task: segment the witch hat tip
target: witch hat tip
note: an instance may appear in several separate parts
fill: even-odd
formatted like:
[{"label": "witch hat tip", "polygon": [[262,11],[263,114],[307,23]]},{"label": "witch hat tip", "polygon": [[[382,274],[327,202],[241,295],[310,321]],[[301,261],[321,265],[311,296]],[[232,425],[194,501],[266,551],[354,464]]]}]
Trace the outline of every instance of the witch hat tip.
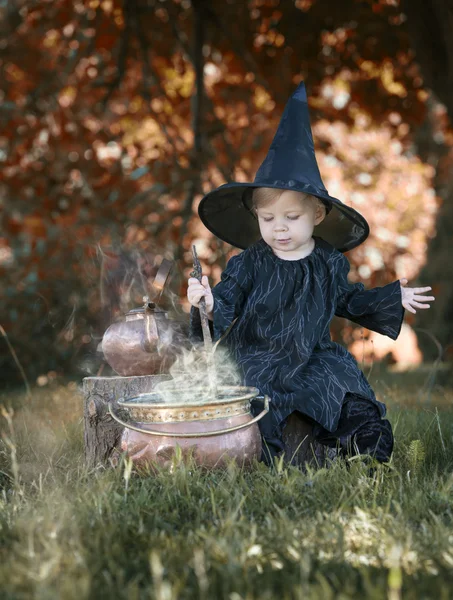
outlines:
[{"label": "witch hat tip", "polygon": [[301,82],[298,86],[293,95],[293,98],[303,102],[307,103],[307,95],[305,86],[304,82]]}]

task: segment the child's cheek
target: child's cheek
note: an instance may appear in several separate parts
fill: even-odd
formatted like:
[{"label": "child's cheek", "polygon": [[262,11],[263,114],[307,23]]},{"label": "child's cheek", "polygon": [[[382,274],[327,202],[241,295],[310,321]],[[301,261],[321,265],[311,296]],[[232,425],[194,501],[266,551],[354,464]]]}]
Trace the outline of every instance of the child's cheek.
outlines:
[{"label": "child's cheek", "polygon": [[259,227],[262,237],[265,237],[267,234],[269,227],[267,226],[268,224],[262,221],[259,221]]}]

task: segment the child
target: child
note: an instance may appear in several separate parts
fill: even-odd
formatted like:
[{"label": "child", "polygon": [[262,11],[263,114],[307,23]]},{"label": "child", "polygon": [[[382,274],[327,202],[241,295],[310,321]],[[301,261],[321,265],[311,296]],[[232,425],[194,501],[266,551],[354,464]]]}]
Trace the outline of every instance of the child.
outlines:
[{"label": "child", "polygon": [[[343,454],[370,454],[382,463],[389,460],[394,445],[390,423],[384,419],[385,406],[377,400],[371,387],[352,356],[346,349],[330,340],[329,325],[335,314],[395,339],[399,334],[405,309],[415,313],[417,308],[427,308],[434,297],[422,295],[432,288],[406,288],[407,280],[397,281],[386,286],[365,291],[363,284],[350,284],[347,279],[350,266],[342,252],[365,241],[369,231],[366,221],[359,213],[329,195],[322,182],[315,158],[303,83],[289,100],[268,154],[252,183],[228,183],[209,194],[200,202],[199,213],[206,226],[222,239],[246,250],[230,259],[219,284],[211,290],[206,276],[199,284],[198,279],[189,278],[188,299],[194,308],[204,296],[215,339],[219,339],[231,327],[223,342],[230,350],[240,370],[244,385],[256,387],[271,398],[271,411],[259,422],[264,444],[263,457],[268,463],[283,450],[282,433],[286,420],[293,411],[299,411],[313,423],[313,435],[321,443],[340,448]],[[193,308],[191,314],[191,329],[194,337],[201,337],[199,311]]]}]

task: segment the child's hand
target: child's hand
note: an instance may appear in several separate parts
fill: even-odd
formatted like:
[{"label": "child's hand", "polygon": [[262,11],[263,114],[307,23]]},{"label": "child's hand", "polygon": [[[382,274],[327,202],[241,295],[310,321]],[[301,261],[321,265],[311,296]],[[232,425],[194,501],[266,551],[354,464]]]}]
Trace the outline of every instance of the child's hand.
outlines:
[{"label": "child's hand", "polygon": [[194,278],[189,278],[188,283],[187,297],[191,305],[195,307],[199,306],[200,299],[203,297],[205,298],[207,313],[211,313],[213,309],[214,305],[214,300],[208,280],[208,276],[203,276],[201,284],[198,279]]},{"label": "child's hand", "polygon": [[424,293],[430,291],[432,287],[414,288],[405,287],[409,281],[404,278],[400,280],[402,301],[403,307],[410,312],[416,314],[415,308],[424,309],[430,308],[430,304],[422,304],[419,302],[430,302],[436,299],[432,296],[425,296]]}]

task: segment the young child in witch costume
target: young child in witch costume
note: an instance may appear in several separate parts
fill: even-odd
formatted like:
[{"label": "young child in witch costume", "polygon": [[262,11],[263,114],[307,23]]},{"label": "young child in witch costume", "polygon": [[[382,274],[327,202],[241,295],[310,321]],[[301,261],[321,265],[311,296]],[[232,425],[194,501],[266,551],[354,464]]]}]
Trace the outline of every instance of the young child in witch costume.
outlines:
[{"label": "young child in witch costume", "polygon": [[[379,402],[353,356],[344,347],[331,341],[329,326],[334,315],[349,319],[369,329],[396,339],[400,333],[405,308],[414,314],[417,308],[427,308],[434,297],[423,295],[432,288],[407,288],[407,280],[396,281],[383,287],[365,290],[363,284],[348,283],[349,263],[343,253],[361,244],[368,237],[369,229],[366,221],[358,212],[329,195],[321,179],[314,152],[305,88],[302,83],[289,100],[269,151],[253,183],[228,183],[206,195],[199,204],[199,215],[206,227],[224,241],[246,250],[230,259],[219,284],[211,290],[207,280],[189,279],[188,298],[193,307],[197,307],[201,297],[205,298],[215,341],[231,328],[222,343],[228,346],[240,370],[244,385],[256,387],[271,398],[270,412],[259,422],[264,443],[263,458],[268,462],[284,450],[282,433],[287,417],[296,410],[313,423],[313,435],[321,443],[340,448],[343,454],[368,454],[383,462],[389,460],[394,445],[391,424],[385,418],[385,406]],[[191,308],[191,330],[193,339],[202,339],[199,311]]]}]

